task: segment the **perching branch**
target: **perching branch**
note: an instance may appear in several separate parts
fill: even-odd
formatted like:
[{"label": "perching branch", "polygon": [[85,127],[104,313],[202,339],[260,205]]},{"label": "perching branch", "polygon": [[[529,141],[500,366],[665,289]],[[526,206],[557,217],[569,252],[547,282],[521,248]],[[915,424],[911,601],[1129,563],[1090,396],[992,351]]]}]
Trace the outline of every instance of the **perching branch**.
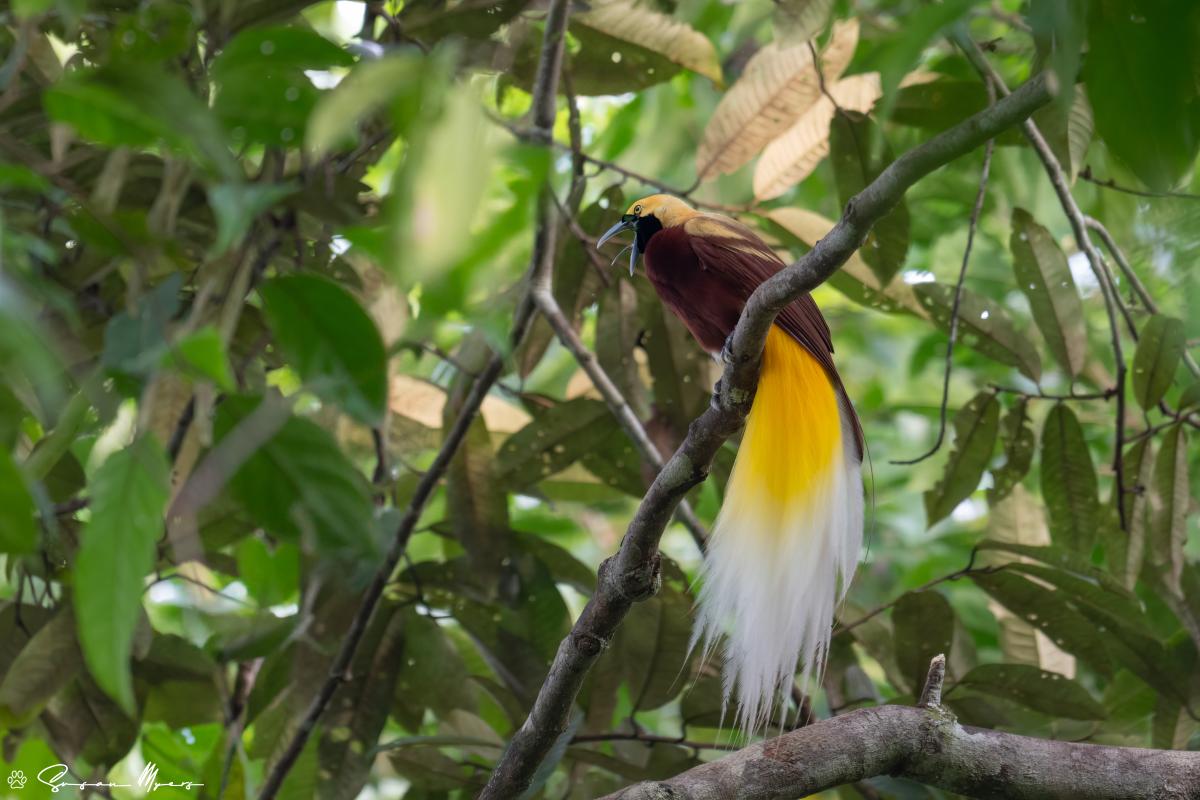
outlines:
[{"label": "perching branch", "polygon": [[[435,491],[491,388],[503,370],[503,357],[497,352],[491,358],[470,389],[460,413],[433,462],[422,476],[399,524],[383,561],[366,590],[339,650],[331,664],[328,675],[297,725],[295,732],[267,776],[259,795],[259,800],[270,800],[278,793],[288,773],[302,752],[319,719],[344,681],[386,585],[404,554],[410,537],[428,501]],[[568,9],[568,0],[554,0],[548,13],[533,102],[534,122],[545,141],[549,141],[554,121],[558,73],[561,65]],[[540,204],[530,274],[535,274],[553,259],[556,237],[552,204],[544,197]],[[527,298],[519,306],[514,316],[512,340],[517,343],[523,338],[533,314],[533,301]]]},{"label": "perching branch", "polygon": [[[949,391],[953,361],[953,354],[958,334],[961,297],[977,227],[985,200],[991,161],[994,149],[994,139],[989,139],[986,145],[977,194],[969,221],[966,241],[959,273],[956,283],[951,313],[950,329],[945,358],[942,394],[939,409],[939,425],[937,437],[933,445],[920,456],[906,460],[895,460],[890,463],[904,466],[916,464],[927,459],[936,453],[944,442],[946,430]],[[990,104],[995,103],[995,91],[988,83],[988,92]]]},{"label": "perching branch", "polygon": [[[1071,194],[1069,182],[1051,148],[1032,119],[1025,119],[1022,124],[1023,131],[1041,161],[1071,226],[1076,243],[1084,253],[1101,289],[1109,322],[1111,340],[1116,372],[1116,417],[1113,465],[1116,483],[1115,495],[1121,528],[1126,529],[1128,522],[1125,512],[1124,453],[1126,368],[1117,316],[1119,301],[1117,289],[1099,251],[1091,240],[1083,213]],[[959,46],[985,83],[989,83],[1004,96],[1010,95],[1003,79],[963,28],[959,27],[950,37]]]},{"label": "perching branch", "polygon": [[652,483],[629,526],[619,552],[602,563],[596,591],[560,647],[527,720],[515,734],[480,797],[492,800],[519,797],[550,749],[567,729],[569,714],[586,673],[600,655],[633,603],[654,595],[659,574],[658,542],[674,509],[690,489],[705,479],[715,454],[726,439],[741,428],[753,398],[765,339],[776,315],[792,301],[824,282],[860,247],[872,225],[892,208],[916,181],[1028,117],[1051,98],[1043,77],[1037,76],[1004,99],[901,156],[849,203],[835,227],[799,260],[759,286],[748,301],[723,354],[725,370],[708,409],[690,426],[688,435]]},{"label": "perching branch", "polygon": [[642,783],[609,796],[606,800],[714,800],[721,798],[744,800],[790,800],[856,781],[879,776],[903,777],[962,795],[981,798],[1037,798],[1041,800],[1115,800],[1134,797],[1173,800],[1200,798],[1200,753],[1105,746],[1042,739],[962,726],[940,702],[941,681],[944,677],[944,656],[934,658],[920,707],[885,705],[847,713],[744,749],[719,760],[701,765],[665,781]]}]

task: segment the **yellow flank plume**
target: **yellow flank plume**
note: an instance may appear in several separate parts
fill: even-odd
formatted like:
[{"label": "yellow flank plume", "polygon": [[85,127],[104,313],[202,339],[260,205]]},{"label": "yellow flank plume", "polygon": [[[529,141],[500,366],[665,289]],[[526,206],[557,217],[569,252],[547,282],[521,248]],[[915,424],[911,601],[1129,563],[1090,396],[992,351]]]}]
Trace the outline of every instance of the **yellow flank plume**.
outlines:
[{"label": "yellow flank plume", "polygon": [[779,327],[773,325],[767,337],[758,389],[739,450],[738,467],[731,479],[730,493],[741,492],[783,505],[800,502],[828,480],[831,465],[842,437],[838,400],[826,372],[813,356]]}]

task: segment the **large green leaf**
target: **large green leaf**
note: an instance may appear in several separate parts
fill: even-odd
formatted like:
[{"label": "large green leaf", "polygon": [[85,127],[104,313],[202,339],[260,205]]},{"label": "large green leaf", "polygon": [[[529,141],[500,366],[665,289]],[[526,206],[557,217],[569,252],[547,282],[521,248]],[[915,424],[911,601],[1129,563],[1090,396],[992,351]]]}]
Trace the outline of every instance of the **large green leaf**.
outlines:
[{"label": "large green leaf", "polygon": [[955,440],[941,480],[924,495],[927,525],[931,526],[949,515],[964,500],[972,494],[978,485],[994,451],[999,425],[999,402],[991,391],[980,392],[959,411],[954,418]]},{"label": "large green leaf", "polygon": [[1008,496],[1023,479],[1029,470],[1035,449],[1036,439],[1028,413],[1029,404],[1027,398],[1021,398],[1006,414],[1000,423],[1000,439],[1005,457],[1005,463],[992,471],[994,485],[988,491],[989,503],[993,506]]},{"label": "large green leaf", "polygon": [[1058,362],[1072,379],[1079,375],[1085,364],[1087,353],[1087,333],[1081,301],[1064,254],[1048,231],[1036,222],[1027,211],[1017,208],[1013,210],[1010,244],[1017,282],[1029,300],[1034,319]]},{"label": "large green leaf", "polygon": [[280,349],[316,394],[341,405],[346,412],[368,425],[378,425],[382,420],[387,401],[386,355],[382,339],[372,320],[348,291],[332,281],[308,273],[277,277],[260,287],[265,312]]},{"label": "large green leaf", "polygon": [[[73,680],[84,667],[76,632],[75,618],[70,607],[65,606],[35,632],[6,667],[0,686],[0,724],[7,728],[22,727],[34,719],[48,701]],[[16,633],[14,639],[24,634]]]},{"label": "large green leaf", "polygon": [[892,614],[895,653],[898,666],[908,682],[908,688],[914,695],[919,694],[924,684],[932,657],[941,654],[949,655],[954,642],[955,618],[953,610],[944,596],[935,591],[920,591],[904,593],[897,602]]},{"label": "large green leaf", "polygon": [[1059,673],[1045,671],[1035,666],[1022,664],[984,664],[974,668],[959,680],[958,685],[1015,702],[1051,716],[1085,720],[1100,720],[1107,716],[1106,710],[1082,685]]},{"label": "large green leaf", "polygon": [[33,552],[37,545],[37,528],[34,516],[34,503],[23,474],[13,460],[7,449],[0,449],[0,553],[18,555]]},{"label": "large green leaf", "polygon": [[1052,539],[1056,545],[1089,555],[1097,533],[1098,493],[1097,480],[1088,446],[1077,418],[1069,406],[1059,402],[1048,415],[1043,428],[1041,458],[1041,485],[1048,512]]},{"label": "large green leaf", "polygon": [[1176,423],[1165,434],[1155,462],[1152,482],[1150,486],[1148,539],[1150,559],[1169,591],[1182,597],[1181,580],[1184,564],[1184,547],[1187,537],[1187,518],[1190,506],[1187,443],[1185,428],[1182,423]]},{"label": "large green leaf", "polygon": [[[874,180],[893,160],[890,150],[886,146],[878,147],[883,132],[863,114],[843,111],[835,114],[831,123],[829,142],[830,158],[842,207]],[[885,287],[903,266],[908,249],[910,220],[907,205],[903,198],[883,217],[874,223],[858,252]]]},{"label": "large green leaf", "polygon": [[670,586],[665,586],[654,598],[634,606],[618,633],[618,640],[614,645],[630,694],[634,709],[641,711],[658,708],[687,688],[685,661],[688,655],[691,632],[690,612],[693,603],[686,594]]},{"label": "large green leaf", "polygon": [[1147,410],[1156,407],[1172,384],[1176,370],[1184,352],[1186,344],[1186,335],[1183,323],[1179,319],[1154,314],[1143,327],[1132,364],[1132,378],[1134,395],[1141,407]]},{"label": "large green leaf", "polygon": [[[1007,312],[993,301],[963,288],[961,295],[959,314],[959,337],[961,342],[1001,363],[1015,367],[1035,381],[1041,377],[1041,364],[1039,356],[1027,337],[1016,329]],[[912,288],[921,304],[928,312],[937,326],[946,332],[950,329],[955,287],[935,282],[917,284]]]},{"label": "large green leaf", "polygon": [[1104,637],[1093,622],[1079,610],[1065,592],[1049,588],[1005,569],[995,572],[971,574],[972,580],[1007,609],[1041,631],[1062,649],[1084,661],[1103,675],[1111,675],[1113,670],[1112,659],[1105,645]]},{"label": "large green leaf", "polygon": [[[348,549],[362,554],[375,552],[378,544],[373,534],[372,509],[367,482],[342,453],[333,437],[326,431],[309,420],[291,417],[235,471],[230,483],[233,493],[257,524],[276,534],[301,542],[305,547],[333,551]],[[235,425],[248,417],[261,401],[245,395],[226,398],[218,409],[213,428],[219,441],[236,429]]]},{"label": "large green leaf", "polygon": [[539,412],[531,423],[510,437],[500,449],[497,457],[495,475],[501,485],[512,490],[526,488],[564,469],[604,443],[611,434],[609,426],[597,424],[610,414],[603,402],[587,398],[577,398]]},{"label": "large green leaf", "polygon": [[84,530],[80,549],[75,564],[75,610],[80,642],[89,670],[96,681],[129,715],[135,710],[130,668],[130,656],[142,608],[145,576],[153,569],[156,559],[156,543],[164,532],[164,511],[169,492],[169,466],[160,444],[145,435],[125,449],[110,456],[94,475],[89,486],[91,518]]},{"label": "large green leaf", "polygon": [[1094,110],[1097,131],[1115,156],[1124,161],[1147,186],[1159,191],[1171,188],[1191,166],[1200,143],[1200,110],[1192,60],[1195,47],[1194,7],[1190,0],[1165,0],[1153,4],[1134,0],[1107,0],[1091,4],[1088,25],[1089,52],[1084,72]]}]

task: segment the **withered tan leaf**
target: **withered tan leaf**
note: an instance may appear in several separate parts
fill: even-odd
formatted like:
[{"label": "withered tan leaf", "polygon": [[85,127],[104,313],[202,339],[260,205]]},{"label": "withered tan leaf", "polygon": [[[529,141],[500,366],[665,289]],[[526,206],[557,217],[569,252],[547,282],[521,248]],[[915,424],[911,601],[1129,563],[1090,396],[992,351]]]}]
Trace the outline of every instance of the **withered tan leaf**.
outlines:
[{"label": "withered tan leaf", "polygon": [[[445,390],[441,387],[423,380],[400,374],[392,378],[389,397],[389,409],[393,413],[418,423],[426,428],[437,430],[442,427],[442,418],[446,400]],[[529,414],[519,407],[489,395],[483,402],[481,413],[488,430],[494,433],[512,433],[519,430],[531,421]]]},{"label": "withered tan leaf", "polygon": [[[763,201],[777,197],[807,177],[828,154],[831,121],[835,112],[834,103],[823,94],[812,107],[784,133],[769,144],[756,166],[753,184],[756,198]],[[880,95],[880,82],[878,73],[869,73],[845,78],[827,88],[839,108],[865,113],[872,107]]]},{"label": "withered tan leaf", "polygon": [[[809,44],[801,43],[790,46],[769,45],[758,52],[749,62],[742,76],[723,97],[706,128],[696,156],[697,175],[702,179],[735,171],[753,158],[772,140],[800,118],[820,98],[820,84]],[[849,64],[858,40],[858,24],[855,19],[836,23],[829,42],[820,58],[827,84],[836,80]]]},{"label": "withered tan leaf", "polygon": [[605,34],[656,52],[670,60],[719,84],[723,82],[722,70],[715,47],[707,37],[679,20],[628,0],[606,0],[591,4],[591,10],[573,16],[572,23],[579,23]]}]

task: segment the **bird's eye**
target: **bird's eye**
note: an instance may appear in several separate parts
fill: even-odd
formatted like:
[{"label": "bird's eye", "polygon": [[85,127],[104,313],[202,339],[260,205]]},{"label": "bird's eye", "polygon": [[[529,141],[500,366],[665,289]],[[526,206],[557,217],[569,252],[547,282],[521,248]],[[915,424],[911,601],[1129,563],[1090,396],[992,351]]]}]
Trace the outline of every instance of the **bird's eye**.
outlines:
[{"label": "bird's eye", "polygon": [[633,210],[634,214],[640,214],[642,210],[642,206],[640,205],[635,205],[634,209]]}]

